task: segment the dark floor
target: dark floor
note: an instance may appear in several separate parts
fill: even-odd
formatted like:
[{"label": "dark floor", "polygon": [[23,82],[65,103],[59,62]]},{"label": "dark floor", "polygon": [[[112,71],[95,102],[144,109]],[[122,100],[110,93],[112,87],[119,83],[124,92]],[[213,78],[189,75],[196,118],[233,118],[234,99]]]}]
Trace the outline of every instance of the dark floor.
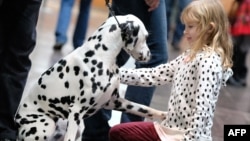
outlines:
[{"label": "dark floor", "polygon": [[[55,0],[51,1],[47,1],[41,9],[41,14],[39,18],[38,26],[37,30],[38,34],[37,43],[36,47],[30,57],[31,57],[33,65],[31,70],[26,88],[25,93],[29,90],[30,85],[43,71],[49,67],[56,61],[63,56],[64,56],[73,50],[73,48],[71,45],[71,38],[69,38],[69,41],[66,45],[61,52],[54,52],[52,48],[54,41],[54,32],[58,11],[59,4],[59,0]],[[223,141],[223,126],[226,124],[250,124],[250,87],[242,88],[236,88],[228,86],[221,90],[221,93],[218,101],[215,113],[213,131],[213,141]],[[151,106],[165,111],[167,105],[167,101],[169,96],[170,86],[162,86],[157,88]],[[89,24],[89,29],[88,34],[93,32],[107,17],[107,10],[103,9],[101,10],[93,7],[91,13]],[[175,51],[169,46],[169,55],[171,60],[174,57],[180,53]],[[72,23],[74,23],[76,19],[77,8],[75,8],[73,12],[73,16]],[[73,24],[69,28],[69,37],[72,37],[72,32],[74,28]],[[112,125],[117,123],[116,118],[112,118],[111,123]],[[248,76],[248,83],[250,86],[250,79]],[[119,112],[118,114],[114,114],[114,116],[119,116]],[[250,61],[248,61],[248,65],[250,66]],[[133,64],[129,64],[130,67]]]}]

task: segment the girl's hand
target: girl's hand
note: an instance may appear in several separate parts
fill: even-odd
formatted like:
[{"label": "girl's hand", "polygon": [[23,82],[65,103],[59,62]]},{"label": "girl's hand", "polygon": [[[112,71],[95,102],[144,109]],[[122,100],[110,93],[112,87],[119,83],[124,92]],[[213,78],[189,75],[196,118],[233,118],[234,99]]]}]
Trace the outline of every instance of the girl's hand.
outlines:
[{"label": "girl's hand", "polygon": [[148,12],[152,11],[157,8],[160,2],[160,0],[145,0],[145,2],[149,7],[148,11],[150,11]]}]

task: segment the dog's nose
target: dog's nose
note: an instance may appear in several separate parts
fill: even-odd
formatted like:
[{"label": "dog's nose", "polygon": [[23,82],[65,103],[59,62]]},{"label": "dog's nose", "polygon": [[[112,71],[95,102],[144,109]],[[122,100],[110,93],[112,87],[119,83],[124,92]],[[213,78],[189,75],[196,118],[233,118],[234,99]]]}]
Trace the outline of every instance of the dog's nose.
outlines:
[{"label": "dog's nose", "polygon": [[141,57],[140,61],[143,62],[148,62],[151,58],[151,53],[152,52],[148,51],[147,52],[146,51],[144,55],[141,55],[140,59]]}]

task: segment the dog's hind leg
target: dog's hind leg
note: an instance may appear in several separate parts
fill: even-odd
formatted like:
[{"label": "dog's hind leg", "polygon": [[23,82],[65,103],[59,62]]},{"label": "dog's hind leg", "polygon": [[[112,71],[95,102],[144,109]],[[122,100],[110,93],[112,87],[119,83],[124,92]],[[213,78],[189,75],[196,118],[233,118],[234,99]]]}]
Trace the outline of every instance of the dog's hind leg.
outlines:
[{"label": "dog's hind leg", "polygon": [[49,137],[54,133],[55,129],[55,124],[54,120],[49,117],[45,115],[41,115],[34,116],[35,114],[29,116],[28,114],[25,118],[20,119],[20,122],[23,121],[23,123],[18,125],[20,125],[20,127],[18,129],[18,140],[23,141],[48,141]]}]

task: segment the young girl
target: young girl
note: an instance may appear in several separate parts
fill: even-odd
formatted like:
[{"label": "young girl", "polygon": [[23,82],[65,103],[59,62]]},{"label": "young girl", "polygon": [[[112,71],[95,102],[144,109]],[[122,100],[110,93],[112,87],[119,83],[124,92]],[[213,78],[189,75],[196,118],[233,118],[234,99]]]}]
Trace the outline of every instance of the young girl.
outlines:
[{"label": "young girl", "polygon": [[211,130],[213,123],[213,118],[215,109],[221,86],[225,85],[227,80],[232,74],[231,66],[232,68],[232,43],[229,32],[229,25],[227,17],[219,0],[194,0],[182,11],[181,19],[185,26],[184,34],[191,48],[186,51],[172,61],[168,63],[160,65],[154,68],[128,69],[120,68],[121,78],[121,82],[130,85],[151,86],[164,85],[170,82],[172,83],[172,87],[168,107],[166,120],[162,121],[159,125],[157,122],[131,122],[119,124],[111,128],[110,133],[110,141],[212,141]]}]

